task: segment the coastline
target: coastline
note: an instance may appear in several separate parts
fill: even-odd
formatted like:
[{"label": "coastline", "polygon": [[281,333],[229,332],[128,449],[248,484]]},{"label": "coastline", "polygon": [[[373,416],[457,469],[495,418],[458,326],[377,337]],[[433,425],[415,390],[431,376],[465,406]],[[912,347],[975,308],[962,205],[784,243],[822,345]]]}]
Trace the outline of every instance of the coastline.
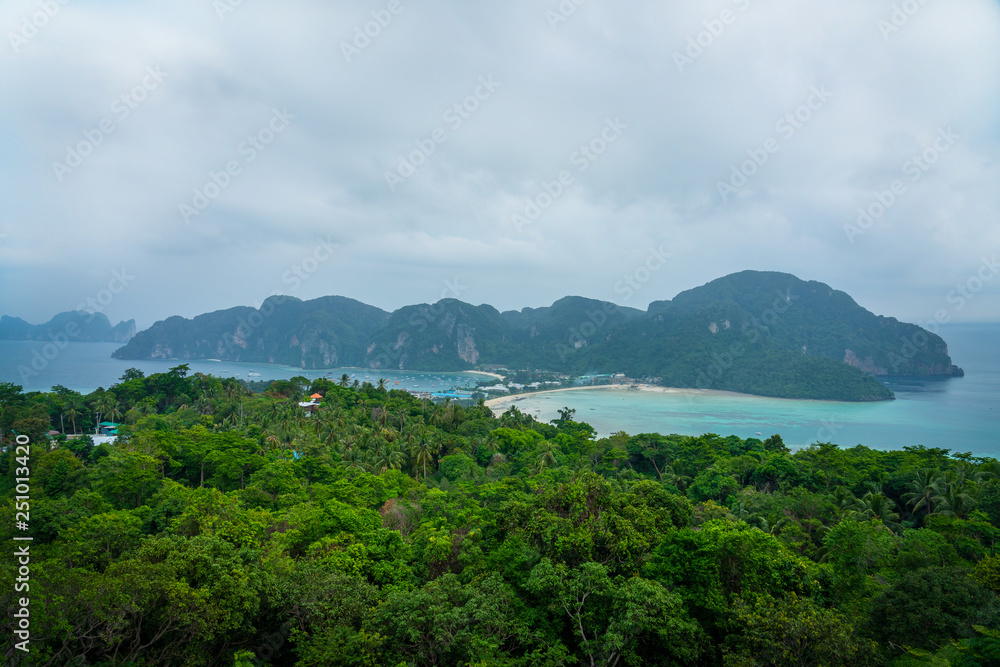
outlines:
[{"label": "coastline", "polygon": [[637,391],[673,394],[691,396],[721,396],[788,401],[798,403],[819,403],[857,405],[884,403],[896,400],[896,398],[868,401],[846,401],[834,399],[792,398],[766,396],[723,390],[690,388],[668,387],[643,383],[635,385],[616,384],[580,386],[529,392],[497,397],[485,401],[485,405],[493,410],[496,415],[501,414],[513,404],[525,398],[546,394],[571,391],[590,390],[600,390]]},{"label": "coastline", "polygon": [[645,384],[631,385],[619,384],[597,385],[560,388],[533,392],[527,392],[485,400],[485,405],[493,410],[495,414],[501,414],[511,405],[524,398],[547,394],[585,390],[601,390],[638,391],[684,395],[725,396],[737,396],[755,398],[761,398],[750,394],[722,390],[668,387]]},{"label": "coastline", "polygon": [[471,370],[469,371],[458,371],[461,372],[468,373],[483,376],[491,377],[502,381],[505,379],[503,375],[482,371]]}]

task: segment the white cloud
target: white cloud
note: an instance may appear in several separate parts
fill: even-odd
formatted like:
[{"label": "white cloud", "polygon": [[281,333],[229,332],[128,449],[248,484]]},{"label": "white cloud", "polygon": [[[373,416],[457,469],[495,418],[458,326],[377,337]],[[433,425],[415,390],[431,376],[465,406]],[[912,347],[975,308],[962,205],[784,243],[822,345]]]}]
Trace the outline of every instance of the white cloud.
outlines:
[{"label": "white cloud", "polygon": [[[743,268],[784,270],[846,290],[871,309],[908,320],[921,317],[1000,244],[996,114],[1000,103],[1000,7],[987,0],[928,3],[886,40],[877,23],[892,14],[892,1],[843,0],[835,5],[719,0],[708,4],[612,3],[590,0],[553,30],[541,5],[523,0],[486,7],[403,0],[404,9],[347,63],[341,47],[385,5],[293,0],[276,7],[244,2],[220,21],[209,1],[182,0],[130,6],[69,3],[15,53],[6,41],[0,59],[0,230],[9,235],[0,246],[0,311],[38,321],[85,297],[111,269],[134,265],[137,279],[109,309],[112,317],[136,317],[144,327],[156,319],[255,302],[281,284],[281,274],[321,236],[340,243],[340,257],[300,289],[302,299],[336,292],[387,308],[435,298],[456,272],[471,285],[465,298],[506,308],[545,305],[567,293],[614,299],[613,285],[655,243],[678,249],[674,259],[633,299],[635,307]],[[851,244],[843,228],[902,172],[904,163],[949,125],[962,137],[874,226]],[[169,74],[61,184],[51,166],[111,114],[111,102],[140,83],[148,66]],[[231,159],[240,162],[241,172],[189,225],[177,209]],[[716,184],[773,136],[781,148],[726,202]],[[536,221],[519,232],[510,220],[564,170],[572,171],[573,182]],[[441,127],[448,138],[393,193],[384,174]],[[273,108],[288,109],[296,119],[251,163],[238,147],[266,126]],[[572,156],[616,116],[629,128],[582,172]],[[824,85],[834,95],[788,138],[775,125]],[[674,54],[712,27],[725,9],[733,20],[679,73]],[[501,85],[455,128],[445,115],[492,75]],[[16,32],[35,2],[0,3],[0,29]],[[1000,319],[1000,286],[988,286],[977,300],[974,319]]]}]

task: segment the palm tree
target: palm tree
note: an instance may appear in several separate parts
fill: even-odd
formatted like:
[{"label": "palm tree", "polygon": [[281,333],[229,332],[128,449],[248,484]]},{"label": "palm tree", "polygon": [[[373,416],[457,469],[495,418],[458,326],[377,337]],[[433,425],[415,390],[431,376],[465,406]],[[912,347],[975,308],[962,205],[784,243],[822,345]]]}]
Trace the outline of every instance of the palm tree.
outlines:
[{"label": "palm tree", "polygon": [[80,416],[80,412],[76,403],[70,403],[66,410],[66,414],[71,420],[74,435],[77,434],[76,422],[76,418]]},{"label": "palm tree", "polygon": [[661,479],[667,484],[675,486],[683,494],[693,481],[693,477],[675,473],[673,466],[669,466],[665,468]]},{"label": "palm tree", "polygon": [[375,456],[375,467],[378,474],[382,474],[391,469],[398,469],[402,466],[405,456],[400,446],[395,443],[383,441],[376,447],[374,454]]},{"label": "palm tree", "polygon": [[537,462],[538,472],[540,472],[547,466],[557,464],[556,455],[561,451],[559,446],[552,440],[547,440],[541,445],[537,451]]},{"label": "palm tree", "polygon": [[511,405],[506,412],[501,415],[499,419],[500,425],[504,427],[517,427],[523,422],[524,414],[518,409],[516,405]]},{"label": "palm tree", "polygon": [[345,388],[349,386],[350,380],[349,375],[345,373],[341,377],[338,385]]},{"label": "palm tree", "polygon": [[433,462],[435,452],[435,448],[426,437],[420,437],[413,449],[414,462],[418,466],[423,466],[424,479],[426,480],[427,476],[427,462]]},{"label": "palm tree", "polygon": [[358,448],[358,443],[356,437],[353,435],[348,435],[336,444],[346,453]]},{"label": "palm tree", "polygon": [[1000,461],[993,460],[980,466],[978,473],[982,479],[995,479],[1000,478]]},{"label": "palm tree", "polygon": [[830,493],[830,497],[832,498],[841,518],[846,515],[851,515],[863,509],[863,505],[859,499],[845,486],[836,486]]},{"label": "palm tree", "polygon": [[95,405],[97,412],[97,423],[101,424],[101,414],[105,415],[115,408],[115,404],[114,395],[109,392],[106,392],[98,399]]},{"label": "palm tree", "polygon": [[878,519],[894,533],[898,533],[903,527],[899,524],[899,515],[893,511],[895,503],[884,494],[879,486],[870,483],[868,492],[861,499],[861,509],[854,513],[855,517],[864,520]]},{"label": "palm tree", "polygon": [[902,500],[911,508],[911,512],[915,515],[923,509],[926,516],[934,513],[934,505],[933,501],[936,494],[935,482],[937,478],[937,471],[927,468],[914,472],[914,478],[910,486],[912,490],[902,496]]},{"label": "palm tree", "polygon": [[498,437],[494,433],[490,432],[481,442],[482,447],[492,454],[496,453],[499,449],[500,445]]},{"label": "palm tree", "polygon": [[959,469],[958,471],[949,471],[934,482],[935,492],[933,499],[936,512],[944,515],[965,518],[971,510],[974,500],[967,490],[966,470]]},{"label": "palm tree", "polygon": [[377,385],[377,390],[384,391],[385,391],[387,381],[383,378],[379,378]]},{"label": "palm tree", "polygon": [[[573,467],[573,479],[579,479],[583,474],[595,471],[595,464],[590,457],[579,453],[576,458]],[[495,458],[498,455],[494,455]]]},{"label": "palm tree", "polygon": [[340,431],[337,424],[330,421],[326,421],[321,423],[322,429],[319,423],[317,425],[317,436],[319,441],[327,444],[328,445],[333,445],[338,443]]},{"label": "palm tree", "polygon": [[354,448],[345,452],[343,460],[345,467],[350,470],[365,470],[366,466],[364,453],[358,448]]},{"label": "palm tree", "polygon": [[401,432],[399,436],[399,441],[411,447],[418,438],[420,433],[418,426],[413,424],[407,424]]}]

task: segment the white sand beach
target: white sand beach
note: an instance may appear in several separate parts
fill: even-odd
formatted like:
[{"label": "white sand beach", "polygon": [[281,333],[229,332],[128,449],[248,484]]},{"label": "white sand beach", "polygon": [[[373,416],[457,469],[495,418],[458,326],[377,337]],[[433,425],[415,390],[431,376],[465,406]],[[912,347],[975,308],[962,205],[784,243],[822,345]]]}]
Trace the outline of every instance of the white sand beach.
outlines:
[{"label": "white sand beach", "polygon": [[612,384],[608,385],[581,386],[522,393],[513,395],[493,398],[484,402],[489,407],[498,415],[503,413],[513,404],[520,400],[544,394],[585,390],[600,390],[637,391],[685,395],[744,396],[754,398],[750,395],[735,392],[707,389],[683,388],[666,387],[646,384],[631,385],[619,384]]},{"label": "white sand beach", "polygon": [[463,372],[495,378],[499,380],[503,380],[504,376],[498,374],[482,371],[463,371]]}]

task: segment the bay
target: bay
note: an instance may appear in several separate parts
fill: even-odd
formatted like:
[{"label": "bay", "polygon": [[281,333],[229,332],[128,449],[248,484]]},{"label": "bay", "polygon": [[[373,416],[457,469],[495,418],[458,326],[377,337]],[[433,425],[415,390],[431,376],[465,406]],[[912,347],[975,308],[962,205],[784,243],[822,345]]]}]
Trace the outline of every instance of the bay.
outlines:
[{"label": "bay", "polygon": [[431,372],[342,368],[310,370],[287,366],[223,361],[191,360],[119,360],[111,358],[111,353],[122,346],[118,343],[70,343],[60,350],[52,344],[32,341],[0,341],[0,382],[10,382],[22,386],[25,391],[49,391],[53,386],[60,385],[82,393],[89,393],[99,388],[107,388],[118,382],[128,368],[137,368],[147,375],[166,372],[181,364],[189,364],[191,374],[200,372],[222,378],[233,377],[250,381],[270,381],[302,376],[311,380],[324,377],[337,381],[345,373],[355,380],[376,384],[380,378],[386,378],[390,389],[411,389],[433,393],[475,386],[485,375],[463,372]]},{"label": "bay", "polygon": [[789,446],[800,447],[819,442],[833,442],[846,447],[862,444],[875,449],[887,450],[919,445],[1000,458],[1000,324],[948,325],[940,333],[948,343],[953,361],[967,372],[964,378],[933,379],[889,378],[883,380],[896,395],[896,400],[873,403],[853,403],[776,399],[715,392],[680,391],[672,393],[601,389],[585,389],[513,397],[493,407],[504,409],[511,403],[543,422],[558,418],[558,410],[566,407],[577,410],[574,419],[591,424],[602,437],[616,432],[697,435],[708,433],[746,437],[765,437],[778,433]]},{"label": "bay", "polygon": [[[591,424],[602,437],[621,430],[631,434],[654,432],[693,435],[712,433],[752,438],[780,433],[788,445],[799,446],[828,441],[847,446],[861,444],[878,449],[897,449],[904,446],[921,445],[1000,458],[1000,324],[948,325],[939,332],[948,343],[953,361],[967,371],[964,378],[928,379],[884,379],[898,400],[875,403],[849,403],[776,399],[710,392],[649,392],[594,389],[515,396],[518,408],[545,422],[557,418],[560,408],[576,409],[575,419]],[[473,386],[482,376],[477,374],[357,369],[305,371],[299,368],[248,363],[164,360],[122,361],[109,357],[120,344],[72,343],[56,353],[42,342],[0,341],[0,381],[22,385],[26,391],[47,391],[57,384],[85,393],[114,384],[127,368],[135,367],[147,374],[164,372],[181,363],[189,363],[192,372],[254,380],[286,379],[299,375],[312,379],[326,376],[336,380],[343,372],[359,380],[375,383],[383,376],[392,388],[437,392]]]}]

